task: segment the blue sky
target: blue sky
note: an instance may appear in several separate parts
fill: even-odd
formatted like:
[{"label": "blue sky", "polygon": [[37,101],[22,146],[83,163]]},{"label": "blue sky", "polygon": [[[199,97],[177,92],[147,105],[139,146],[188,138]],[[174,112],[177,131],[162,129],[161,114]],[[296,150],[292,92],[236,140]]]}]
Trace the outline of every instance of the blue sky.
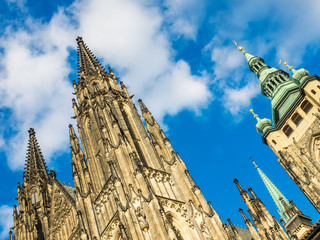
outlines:
[{"label": "blue sky", "polygon": [[257,77],[249,71],[245,59],[231,41],[235,40],[249,52],[264,58],[268,65],[279,68],[279,58],[284,59],[297,68],[304,67],[312,75],[318,73],[320,33],[319,2],[315,0],[300,1],[296,0],[270,1],[265,0],[221,1],[199,0],[55,0],[40,1],[30,0],[0,0],[0,7],[0,128],[1,197],[0,202],[0,239],[6,239],[11,225],[12,207],[15,203],[17,182],[21,181],[27,146],[28,129],[34,126],[41,147],[49,167],[56,170],[58,178],[63,182],[72,183],[72,176],[68,129],[68,123],[74,123],[71,105],[72,93],[71,79],[76,79],[76,37],[80,35],[104,65],[112,67],[121,80],[125,82],[135,100],[141,98],[164,128],[175,150],[180,153],[194,179],[220,216],[223,222],[230,217],[235,225],[245,226],[237,208],[246,208],[233,182],[235,176],[245,188],[252,187],[270,211],[279,219],[275,205],[249,159],[250,155],[288,199],[292,199],[315,222],[319,217],[316,211],[277,162],[277,158],[269,148],[262,143],[260,134],[255,131],[255,121],[249,111],[251,107],[262,117],[271,118],[270,100],[261,95]]}]

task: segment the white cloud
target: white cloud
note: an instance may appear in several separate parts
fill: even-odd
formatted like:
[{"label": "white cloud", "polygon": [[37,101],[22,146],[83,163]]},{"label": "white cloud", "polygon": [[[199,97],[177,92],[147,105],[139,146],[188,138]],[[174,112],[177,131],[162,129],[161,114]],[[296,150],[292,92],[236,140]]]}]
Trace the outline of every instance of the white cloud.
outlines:
[{"label": "white cloud", "polygon": [[[217,79],[221,79],[230,76],[230,72],[231,73],[235,70],[239,69],[240,66],[243,65],[244,59],[243,55],[236,50],[235,46],[229,46],[225,47],[214,47],[212,51],[211,58],[214,63],[213,70],[214,68],[214,74],[216,78]],[[235,80],[234,78],[233,81]]]},{"label": "white cloud", "polygon": [[3,239],[7,239],[9,235],[10,228],[13,227],[13,208],[7,205],[4,205],[0,206],[0,238]]},{"label": "white cloud", "polygon": [[145,101],[147,105],[157,119],[161,119],[164,114],[168,114],[173,115],[185,108],[197,112],[200,107],[205,107],[212,96],[212,95],[206,85],[209,80],[205,77],[191,76],[189,65],[185,61],[181,60],[170,68],[150,90],[145,97]]},{"label": "white cloud", "polygon": [[272,62],[268,61],[266,63],[271,66],[280,67],[277,62],[280,58],[299,68],[306,53],[306,48],[317,50],[320,42],[320,18],[318,13],[320,9],[319,1],[313,0],[303,1],[305,2],[285,0],[275,2],[266,0],[258,1],[244,0],[239,5],[237,1],[231,1],[226,8],[216,13],[212,20],[214,24],[213,28],[216,29],[215,35],[212,40],[205,48],[206,51],[212,51],[212,57],[215,81],[219,83],[219,87],[224,92],[225,106],[229,109],[232,114],[240,114],[251,98],[255,97],[255,94],[251,94],[241,101],[237,102],[232,99],[228,100],[227,98],[237,93],[237,97],[244,96],[240,93],[250,89],[258,83],[258,79],[251,73],[252,77],[249,82],[246,78],[249,71],[245,59],[236,49],[231,40],[235,40],[249,52],[255,55],[265,58],[271,53],[273,53]]},{"label": "white cloud", "polygon": [[26,10],[25,6],[26,0],[6,0],[6,1],[8,5],[8,6],[13,7],[17,7],[20,11],[24,11]]},{"label": "white cloud", "polygon": [[7,139],[7,144],[4,146],[10,167],[14,169],[23,167],[25,159],[26,146],[28,135],[27,131],[30,127],[34,127],[37,133],[39,141],[45,156],[48,162],[54,152],[67,149],[68,143],[67,127],[70,120],[69,118],[72,114],[71,103],[72,89],[67,78],[70,72],[70,68],[67,62],[68,53],[67,48],[74,44],[74,39],[73,28],[69,25],[69,21],[61,9],[51,20],[48,24],[42,24],[31,19],[28,19],[28,26],[32,31],[19,30],[15,33],[9,30],[7,34],[1,38],[1,46],[6,50],[1,59],[1,63],[3,71],[0,80],[0,106],[12,110],[11,118],[6,121],[16,134]]},{"label": "white cloud", "polygon": [[205,15],[205,4],[203,0],[165,0],[164,5],[167,9],[164,14],[165,14],[165,18],[170,27],[169,27],[172,33],[179,35],[177,36],[182,36],[188,39],[196,40],[199,25]]},{"label": "white cloud", "polygon": [[165,114],[175,114],[183,109],[189,109],[197,112],[200,107],[206,106],[211,95],[208,89],[207,77],[200,73],[196,76],[191,73],[190,66],[184,60],[174,61],[175,53],[171,45],[168,32],[162,28],[165,23],[164,16],[157,7],[149,5],[140,1],[124,0],[112,1],[94,0],[90,1],[85,0],[76,2],[67,9],[60,8],[48,23],[44,23],[31,17],[26,18],[24,29],[13,30],[9,27],[1,38],[1,47],[5,49],[0,61],[1,66],[0,79],[0,107],[9,109],[12,113],[5,123],[10,125],[15,134],[6,139],[6,144],[2,146],[6,153],[9,165],[13,169],[22,168],[24,163],[29,127],[35,127],[39,143],[48,162],[55,152],[65,151],[68,147],[67,127],[72,115],[71,102],[71,94],[72,90],[68,78],[71,69],[67,61],[69,47],[75,48],[75,35],[82,35],[87,44],[99,58],[103,58],[105,64],[109,64],[117,70],[121,78],[129,87],[131,93],[143,98],[153,99],[159,99],[159,101],[151,101],[150,108],[155,113],[160,122]]},{"label": "white cloud", "polygon": [[255,97],[256,97],[259,92],[260,88],[259,84],[257,84],[253,82],[249,82],[248,84],[243,87],[234,89],[235,88],[226,88],[225,92],[224,101],[224,107],[229,110],[231,114],[235,115],[239,118],[239,113],[245,109],[248,109],[251,103],[251,100]]},{"label": "white cloud", "polygon": [[[115,1],[109,1],[95,0],[93,1],[85,1],[75,7],[74,11],[79,21],[80,32],[88,46],[100,57],[104,57],[104,63],[108,64],[120,71],[120,77],[123,82],[129,86],[131,93],[143,99],[147,98],[158,99],[158,101],[152,100],[149,106],[150,110],[157,115],[159,122],[166,113],[175,114],[182,109],[188,109],[197,110],[200,106],[204,106],[210,97],[206,77],[199,74],[198,76],[192,75],[189,64],[182,60],[177,63],[174,60],[175,54],[170,44],[170,40],[166,31],[162,27],[165,20],[158,8],[145,5],[138,1],[121,0]],[[190,91],[190,86],[194,87],[194,91]]]}]

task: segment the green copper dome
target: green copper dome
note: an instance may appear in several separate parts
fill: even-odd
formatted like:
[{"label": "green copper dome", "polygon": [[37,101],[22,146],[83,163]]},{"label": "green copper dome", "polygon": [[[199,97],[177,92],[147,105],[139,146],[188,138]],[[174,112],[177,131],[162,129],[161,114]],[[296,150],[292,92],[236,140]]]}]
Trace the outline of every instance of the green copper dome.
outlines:
[{"label": "green copper dome", "polygon": [[254,114],[253,110],[250,110],[250,111],[254,116],[254,117],[257,121],[256,127],[257,131],[257,132],[262,133],[263,133],[269,129],[272,128],[271,120],[266,118],[262,119],[261,120],[257,114]]},{"label": "green copper dome", "polygon": [[296,70],[292,67],[294,66],[289,66],[285,61],[284,65],[287,66],[288,66],[289,70],[293,72],[292,79],[296,84],[301,85],[309,75],[309,72],[305,69],[303,68]]},{"label": "green copper dome", "polygon": [[[274,126],[278,123],[283,116],[287,113],[292,105],[301,95],[299,88],[300,83],[308,76],[308,72],[306,70],[302,69],[294,72],[293,77],[294,81],[290,78],[288,73],[280,69],[277,69],[266,65],[263,59],[259,57],[254,56],[244,51],[242,47],[238,47],[239,51],[243,52],[247,60],[250,71],[256,74],[259,80],[262,94],[267,97],[271,100],[272,118]],[[258,120],[257,129],[260,132],[264,132],[266,128],[270,128],[271,124],[268,119],[264,119],[259,121]]]}]

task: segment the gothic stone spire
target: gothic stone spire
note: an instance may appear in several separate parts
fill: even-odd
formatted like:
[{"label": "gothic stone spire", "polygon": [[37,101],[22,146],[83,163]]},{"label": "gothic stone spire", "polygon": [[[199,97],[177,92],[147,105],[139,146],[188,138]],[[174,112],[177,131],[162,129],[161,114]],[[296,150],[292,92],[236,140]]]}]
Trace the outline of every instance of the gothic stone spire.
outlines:
[{"label": "gothic stone spire", "polygon": [[101,65],[95,57],[90,50],[84,43],[82,37],[77,37],[78,51],[79,71],[80,79],[82,75],[86,76],[90,75],[94,72],[104,71],[102,66]]},{"label": "gothic stone spire", "polygon": [[37,179],[45,180],[49,179],[47,168],[45,162],[35,135],[35,132],[33,128],[30,128],[29,133],[29,142],[28,146],[27,155],[26,166],[24,174],[24,182],[32,182],[36,180]]}]

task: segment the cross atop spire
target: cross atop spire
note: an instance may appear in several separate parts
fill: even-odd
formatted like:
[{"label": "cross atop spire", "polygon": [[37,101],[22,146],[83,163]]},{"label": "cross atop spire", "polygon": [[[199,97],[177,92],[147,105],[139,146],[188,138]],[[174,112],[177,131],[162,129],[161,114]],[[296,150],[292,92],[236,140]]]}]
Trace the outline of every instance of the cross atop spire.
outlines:
[{"label": "cross atop spire", "polygon": [[280,191],[271,181],[264,173],[254,161],[252,161],[260,176],[268,190],[276,205],[278,209],[278,212],[283,220],[286,222],[288,222],[289,221],[291,217],[289,213],[287,208],[289,208],[291,209],[292,207],[290,203]]},{"label": "cross atop spire", "polygon": [[80,78],[82,74],[83,75],[85,76],[92,75],[93,72],[104,72],[104,68],[102,66],[96,58],[91,51],[86,45],[83,40],[82,37],[77,37],[76,39],[78,46],[78,62],[79,72]]},{"label": "cross atop spire", "polygon": [[32,182],[39,178],[43,180],[49,179],[47,168],[45,161],[41,152],[41,150],[36,138],[34,129],[30,127],[29,134],[29,140],[27,152],[27,157],[25,170],[24,175],[24,181],[27,182]]}]

